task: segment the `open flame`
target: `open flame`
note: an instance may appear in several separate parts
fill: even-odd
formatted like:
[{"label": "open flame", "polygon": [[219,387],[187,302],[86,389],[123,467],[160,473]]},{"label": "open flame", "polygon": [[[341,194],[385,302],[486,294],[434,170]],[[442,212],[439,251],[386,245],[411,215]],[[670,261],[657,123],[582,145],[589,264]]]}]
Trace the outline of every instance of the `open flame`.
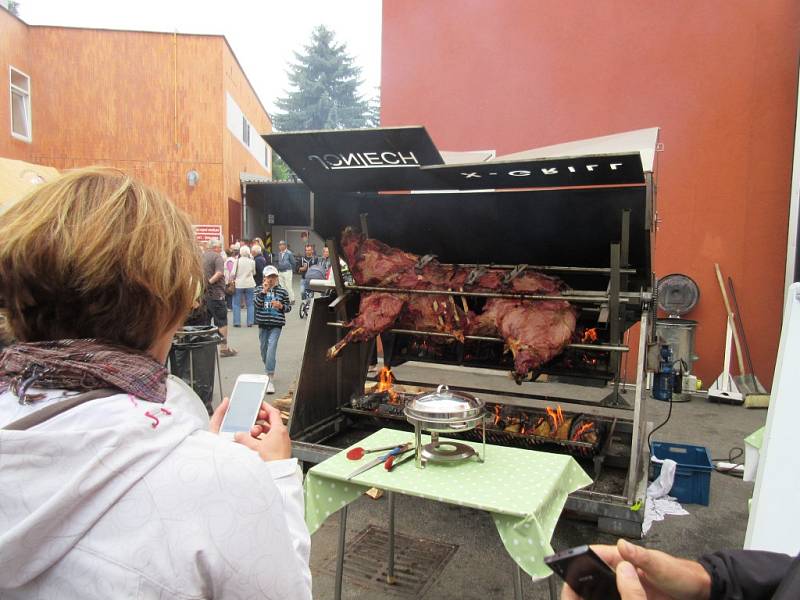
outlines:
[{"label": "open flame", "polygon": [[595,328],[589,328],[584,331],[581,341],[581,343],[593,343],[598,340],[597,329]]},{"label": "open flame", "polygon": [[395,378],[389,367],[383,367],[380,371],[378,375],[378,381],[377,385],[376,392],[383,392],[391,390]]},{"label": "open flame", "polygon": [[550,421],[550,427],[552,432],[555,433],[564,422],[564,417],[560,405],[557,405],[557,408],[555,410],[550,407],[546,407],[546,412]]},{"label": "open flame", "polygon": [[586,421],[576,430],[572,436],[571,441],[582,441],[583,434],[589,431],[594,429],[594,422],[590,421]]},{"label": "open flame", "polygon": [[396,404],[400,401],[397,393],[393,388],[393,384],[395,378],[389,367],[384,366],[378,373],[378,381],[375,389],[375,393],[387,393],[389,398],[389,403]]}]

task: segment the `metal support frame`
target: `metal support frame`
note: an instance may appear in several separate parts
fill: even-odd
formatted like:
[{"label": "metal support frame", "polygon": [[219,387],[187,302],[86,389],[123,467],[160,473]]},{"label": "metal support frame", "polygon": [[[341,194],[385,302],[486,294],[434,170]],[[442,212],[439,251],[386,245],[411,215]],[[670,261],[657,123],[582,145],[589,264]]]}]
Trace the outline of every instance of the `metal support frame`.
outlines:
[{"label": "metal support frame", "polygon": [[[568,344],[567,348],[590,350],[609,352],[628,352],[630,348],[626,345],[596,344],[590,344],[577,343],[573,344]],[[392,328],[383,332],[390,333],[420,336],[441,337],[456,339],[461,339],[453,334],[443,332],[423,331]],[[462,340],[469,341],[483,341],[501,343],[506,343],[506,340],[497,337],[464,335]],[[332,321],[327,323],[328,326],[343,328],[349,328],[346,323],[339,321]]]},{"label": "metal support frame", "polygon": [[[392,585],[396,584],[395,569],[395,539],[396,493],[387,490],[388,506],[388,540],[387,573],[386,580],[387,584]],[[336,563],[334,596],[335,600],[341,600],[343,583],[343,567],[345,550],[347,515],[348,507],[344,506],[340,510],[340,519],[337,550],[337,559]],[[522,584],[523,572],[520,566],[514,561],[513,566],[514,571],[513,578],[514,596],[515,600],[523,600],[523,591]],[[558,596],[557,585],[553,574],[547,580],[550,600],[557,600]]]},{"label": "metal support frame", "polygon": [[340,509],[340,519],[336,568],[334,596],[335,600],[341,600],[342,591],[343,569],[344,555],[345,551],[346,529],[348,507],[345,506]]},{"label": "metal support frame", "polygon": [[[611,272],[609,282],[609,315],[608,319],[609,327],[609,343],[619,345],[622,343],[621,335],[620,296],[621,292],[621,276],[620,272],[621,264],[621,243],[611,243],[610,248],[610,262]],[[617,404],[619,400],[620,368],[621,361],[618,353],[612,353],[609,358],[609,370],[614,372],[613,391],[608,400],[613,404]]]},{"label": "metal support frame", "polygon": [[[345,294],[345,289],[339,256],[334,240],[328,238],[326,245],[329,251],[329,255],[338,299],[342,299]],[[343,402],[342,383],[342,365],[341,361],[337,361],[336,368],[336,394],[337,406],[341,406]],[[336,306],[336,313],[339,320],[346,321],[347,319],[345,302],[339,302]],[[337,331],[337,343],[342,337],[341,331]]]},{"label": "metal support frame", "polygon": [[[540,294],[518,293],[483,292],[455,290],[450,289],[446,290],[397,288],[383,286],[347,285],[346,290],[365,292],[380,292],[387,293],[469,297],[486,298],[496,298],[520,300],[543,301],[564,300],[569,302],[596,304],[612,301],[610,295],[604,292],[588,290],[575,291],[564,294]],[[616,302],[620,304],[639,304],[649,302],[653,296],[647,292],[618,292]],[[345,293],[339,291],[337,286],[337,294]],[[619,267],[615,273],[619,275]],[[618,248],[620,244],[615,244]]]},{"label": "metal support frame", "polygon": [[643,310],[641,314],[637,363],[636,384],[634,395],[634,412],[629,469],[626,484],[626,496],[629,504],[634,504],[636,497],[639,472],[643,467],[640,460],[643,458],[642,437],[645,416],[644,395],[644,379],[646,348],[646,344],[648,333],[648,324],[649,310]]},{"label": "metal support frame", "polygon": [[514,589],[514,596],[515,600],[523,600],[522,583],[522,571],[518,564],[514,563],[514,575],[513,579]]},{"label": "metal support frame", "polygon": [[387,584],[392,585],[396,584],[396,579],[394,570],[395,566],[395,518],[396,496],[395,492],[387,491],[388,498],[389,516],[388,545],[388,556],[387,575],[386,580]]}]

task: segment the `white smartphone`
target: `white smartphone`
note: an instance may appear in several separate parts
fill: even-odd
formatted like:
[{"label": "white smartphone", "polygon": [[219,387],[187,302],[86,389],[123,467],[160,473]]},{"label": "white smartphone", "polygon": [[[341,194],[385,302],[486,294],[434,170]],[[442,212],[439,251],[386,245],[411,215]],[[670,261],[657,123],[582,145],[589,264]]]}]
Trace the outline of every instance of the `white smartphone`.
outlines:
[{"label": "white smartphone", "polygon": [[249,432],[255,423],[264,397],[269,380],[268,375],[252,374],[240,374],[237,379],[219,433],[231,438],[234,433],[241,431]]}]

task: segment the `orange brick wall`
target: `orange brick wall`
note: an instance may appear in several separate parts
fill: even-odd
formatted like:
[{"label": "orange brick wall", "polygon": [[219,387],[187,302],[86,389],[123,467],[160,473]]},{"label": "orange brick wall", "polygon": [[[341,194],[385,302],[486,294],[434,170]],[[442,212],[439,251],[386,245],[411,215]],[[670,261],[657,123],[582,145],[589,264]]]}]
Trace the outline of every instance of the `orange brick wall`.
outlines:
[{"label": "orange brick wall", "polygon": [[[228,45],[223,43],[223,92],[221,102],[221,109],[225,115],[226,105],[225,91],[230,94],[251,124],[251,137],[258,136],[272,131],[272,124],[265,110],[250,85]],[[239,177],[241,172],[269,177],[271,173],[262,166],[241,142],[224,125],[223,130],[224,180],[224,196],[241,203],[242,197]]]},{"label": "orange brick wall", "polygon": [[[233,96],[254,127],[253,136],[272,130],[269,119],[224,38],[213,36],[29,26],[0,9],[0,64],[7,76],[9,62],[32,77],[33,143],[29,144],[11,138],[8,100],[0,102],[0,156],[23,159],[63,169],[102,164],[125,170],[167,194],[199,224],[220,224],[228,231],[228,197],[240,202],[239,172],[270,175],[229,132],[226,125],[225,90]],[[187,174],[191,169],[199,173],[199,182],[194,188],[188,185]]]},{"label": "orange brick wall", "polygon": [[[33,145],[33,161],[62,168],[98,164],[115,166],[133,174],[167,194],[198,222],[223,223],[224,208],[218,201],[221,192],[222,150],[220,135],[222,116],[215,101],[222,91],[221,56],[222,38],[210,36],[174,36],[170,34],[42,27],[31,27],[30,32],[30,53],[37,70],[37,87],[53,91],[48,101],[34,105],[34,122],[47,133],[38,136]],[[193,169],[200,174],[199,184],[193,188],[187,184],[186,173]],[[60,64],[53,61],[54,56],[64,57]]]},{"label": "orange brick wall", "polygon": [[[665,150],[659,154],[658,207],[660,220],[654,264],[657,277],[678,271],[695,278],[701,289],[701,301],[689,317],[699,321],[696,370],[708,384],[721,370],[726,318],[713,267],[715,261],[734,279],[758,376],[766,385],[771,382],[781,327],[790,186],[800,44],[800,4],[796,0],[647,2],[624,0],[612,2],[500,0],[483,2],[409,0],[383,3],[382,122],[385,126],[425,124],[439,148],[449,150],[494,148],[501,153],[658,125]],[[535,256],[519,260],[536,263]]]},{"label": "orange brick wall", "polygon": [[[39,95],[41,90],[33,79],[32,67],[28,49],[28,28],[26,24],[13,16],[6,10],[0,8],[0,157],[30,161],[31,153],[31,144],[12,137],[11,132],[10,102],[9,95],[9,66],[13,66],[32,78],[31,100],[33,107],[45,98]],[[34,141],[41,131],[35,119],[32,123],[32,132]]]}]

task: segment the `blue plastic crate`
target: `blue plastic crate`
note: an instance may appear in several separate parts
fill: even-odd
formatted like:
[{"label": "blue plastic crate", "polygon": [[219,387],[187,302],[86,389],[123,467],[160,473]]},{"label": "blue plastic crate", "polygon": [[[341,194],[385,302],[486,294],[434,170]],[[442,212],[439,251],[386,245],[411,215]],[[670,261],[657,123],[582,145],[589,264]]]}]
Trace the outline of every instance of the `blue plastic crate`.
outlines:
[{"label": "blue plastic crate", "polygon": [[[659,459],[673,459],[677,464],[674,483],[669,495],[675,497],[679,502],[705,505],[709,505],[710,485],[711,473],[714,469],[708,449],[702,446],[665,442],[652,442],[652,455]],[[651,463],[651,471],[653,480],[660,474],[661,467],[660,463]]]}]

